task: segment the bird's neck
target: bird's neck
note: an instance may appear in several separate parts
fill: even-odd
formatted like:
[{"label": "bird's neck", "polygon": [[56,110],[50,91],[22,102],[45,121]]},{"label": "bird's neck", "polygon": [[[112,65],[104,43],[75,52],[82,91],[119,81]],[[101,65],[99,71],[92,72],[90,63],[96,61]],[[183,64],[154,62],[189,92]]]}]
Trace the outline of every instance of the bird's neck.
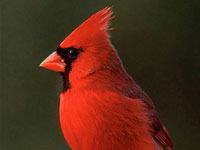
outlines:
[{"label": "bird's neck", "polygon": [[115,89],[119,88],[120,89],[125,88],[123,87],[128,85],[127,84],[133,83],[132,79],[126,72],[121,64],[122,63],[115,63],[115,65],[114,65],[110,63],[110,64],[106,66],[102,66],[102,67],[89,73],[85,76],[81,78],[69,78],[70,86],[72,88],[88,88],[86,87],[93,88],[99,88],[110,89],[114,87]]}]

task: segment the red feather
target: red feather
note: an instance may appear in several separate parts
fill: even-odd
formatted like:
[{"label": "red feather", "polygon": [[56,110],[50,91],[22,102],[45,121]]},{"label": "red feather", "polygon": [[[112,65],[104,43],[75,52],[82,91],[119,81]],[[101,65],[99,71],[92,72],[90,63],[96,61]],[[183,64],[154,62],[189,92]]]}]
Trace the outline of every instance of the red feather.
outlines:
[{"label": "red feather", "polygon": [[[65,60],[55,52],[46,59],[41,65],[45,68],[60,72],[68,79],[70,85],[68,90],[61,93],[60,100],[60,121],[62,130],[65,138],[73,150],[91,150],[95,149],[100,150],[156,150],[173,150],[173,145],[167,132],[167,131],[160,121],[150,98],[135,82],[126,72],[118,55],[111,43],[109,31],[110,29],[110,21],[113,17],[113,13],[110,7],[106,7],[89,18],[85,21],[68,36],[64,40],[60,45],[60,48],[64,53],[72,47],[78,50],[81,49],[81,52],[76,60],[71,60],[72,64],[67,64]],[[70,66],[70,71],[66,74],[66,67]]]}]

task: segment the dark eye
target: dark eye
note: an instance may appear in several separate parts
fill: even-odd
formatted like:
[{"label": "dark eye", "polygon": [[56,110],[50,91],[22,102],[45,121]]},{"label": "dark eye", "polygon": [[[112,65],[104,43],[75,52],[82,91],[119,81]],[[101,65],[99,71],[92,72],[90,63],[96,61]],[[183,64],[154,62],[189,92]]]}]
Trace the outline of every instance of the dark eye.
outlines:
[{"label": "dark eye", "polygon": [[77,49],[72,47],[68,48],[57,48],[57,50],[56,50],[58,55],[60,56],[65,60],[73,60],[77,58],[78,54],[79,54],[81,49]]},{"label": "dark eye", "polygon": [[71,59],[75,59],[78,55],[79,54],[79,50],[78,50],[74,48],[69,48],[68,50],[67,48],[68,53],[68,57]]}]

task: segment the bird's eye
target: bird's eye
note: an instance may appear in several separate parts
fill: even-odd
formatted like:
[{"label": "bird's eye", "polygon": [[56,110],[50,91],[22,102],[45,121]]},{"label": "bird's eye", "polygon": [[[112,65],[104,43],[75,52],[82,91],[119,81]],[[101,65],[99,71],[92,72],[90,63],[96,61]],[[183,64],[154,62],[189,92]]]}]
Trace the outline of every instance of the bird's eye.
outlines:
[{"label": "bird's eye", "polygon": [[71,59],[75,59],[78,55],[79,51],[77,49],[73,48],[69,48],[68,51],[68,57]]},{"label": "bird's eye", "polygon": [[76,59],[79,53],[80,53],[80,49],[76,49],[76,48],[71,47],[69,48],[59,48],[56,50],[58,55],[60,56],[65,60],[72,60]]}]

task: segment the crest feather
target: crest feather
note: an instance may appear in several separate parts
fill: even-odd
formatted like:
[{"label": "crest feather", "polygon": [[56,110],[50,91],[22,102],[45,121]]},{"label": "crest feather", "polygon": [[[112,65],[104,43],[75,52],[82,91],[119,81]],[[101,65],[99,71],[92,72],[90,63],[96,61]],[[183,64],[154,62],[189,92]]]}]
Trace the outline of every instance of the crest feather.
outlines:
[{"label": "crest feather", "polygon": [[[103,33],[105,36],[105,38],[109,38],[110,37],[109,32],[109,30],[111,30],[110,26],[110,22],[113,17],[113,12],[111,7],[106,7],[91,16],[86,20],[69,35],[60,45],[62,47],[66,47],[70,45],[70,44],[74,44],[75,45],[79,43],[83,43],[84,42],[86,44],[84,41],[87,41],[97,37],[96,35],[100,33]],[[88,42],[86,43],[89,44]]]},{"label": "crest feather", "polygon": [[96,26],[98,23],[98,27],[103,30],[109,30],[110,28],[109,29],[110,25],[110,21],[113,17],[113,13],[111,7],[105,7],[105,8],[101,10],[95,14],[91,16],[88,20],[85,21],[92,24],[94,24]]}]

